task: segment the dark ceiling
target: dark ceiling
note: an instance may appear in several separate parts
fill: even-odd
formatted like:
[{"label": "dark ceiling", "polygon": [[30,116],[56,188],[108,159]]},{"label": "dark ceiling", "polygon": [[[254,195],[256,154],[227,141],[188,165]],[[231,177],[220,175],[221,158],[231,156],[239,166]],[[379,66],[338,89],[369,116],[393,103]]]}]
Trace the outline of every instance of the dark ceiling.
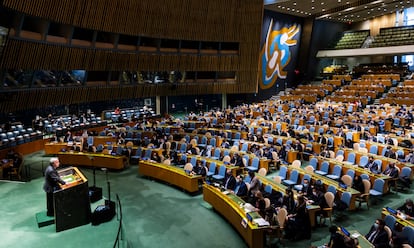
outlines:
[{"label": "dark ceiling", "polygon": [[303,17],[312,17],[317,19],[321,19],[342,22],[358,22],[367,20],[388,14],[397,12],[410,7],[414,7],[414,0],[334,0],[264,0],[264,8],[270,10],[277,12]]}]

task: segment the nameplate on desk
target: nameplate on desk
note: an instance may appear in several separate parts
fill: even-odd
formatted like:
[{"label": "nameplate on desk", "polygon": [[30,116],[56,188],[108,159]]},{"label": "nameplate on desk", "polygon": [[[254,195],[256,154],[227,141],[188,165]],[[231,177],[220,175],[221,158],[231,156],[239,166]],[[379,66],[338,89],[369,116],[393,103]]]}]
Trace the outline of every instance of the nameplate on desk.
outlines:
[{"label": "nameplate on desk", "polygon": [[246,218],[243,218],[241,222],[241,224],[245,229],[247,226],[247,222],[248,222]]}]

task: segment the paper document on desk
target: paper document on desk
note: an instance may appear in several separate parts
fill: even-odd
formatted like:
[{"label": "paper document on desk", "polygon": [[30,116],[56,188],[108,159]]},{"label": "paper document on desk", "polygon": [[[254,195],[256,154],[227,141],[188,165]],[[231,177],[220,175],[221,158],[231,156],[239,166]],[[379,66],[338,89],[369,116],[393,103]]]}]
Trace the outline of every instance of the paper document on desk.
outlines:
[{"label": "paper document on desk", "polygon": [[255,210],[255,207],[249,203],[245,203],[247,204],[244,204],[244,209],[246,213],[247,213],[251,212]]},{"label": "paper document on desk", "polygon": [[358,233],[353,233],[351,236],[351,237],[356,239],[357,238],[361,235]]},{"label": "paper document on desk", "polygon": [[270,224],[269,222],[262,218],[257,218],[252,221],[257,224],[259,226],[269,226]]}]

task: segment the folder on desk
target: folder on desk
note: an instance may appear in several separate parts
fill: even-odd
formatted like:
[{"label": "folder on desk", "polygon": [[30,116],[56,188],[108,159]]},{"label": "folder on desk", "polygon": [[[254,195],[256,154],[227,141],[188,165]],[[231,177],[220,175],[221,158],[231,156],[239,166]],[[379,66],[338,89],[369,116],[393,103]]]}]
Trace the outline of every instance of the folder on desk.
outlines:
[{"label": "folder on desk", "polygon": [[340,227],[341,232],[346,236],[350,237],[348,236],[350,236],[350,232],[346,229],[344,227]]},{"label": "folder on desk", "polygon": [[389,207],[386,207],[386,210],[390,213],[394,215],[398,214],[397,213],[397,210],[394,209]]}]

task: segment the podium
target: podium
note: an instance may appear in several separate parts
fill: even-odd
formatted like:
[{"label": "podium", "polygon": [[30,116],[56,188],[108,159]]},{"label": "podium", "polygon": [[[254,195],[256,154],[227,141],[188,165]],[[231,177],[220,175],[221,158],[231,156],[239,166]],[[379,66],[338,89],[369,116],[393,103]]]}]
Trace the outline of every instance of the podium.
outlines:
[{"label": "podium", "polygon": [[58,170],[59,177],[67,183],[65,185],[61,185],[61,190],[54,192],[54,202],[55,216],[56,232],[65,230],[90,223],[91,215],[91,211],[89,197],[89,191],[87,179],[77,167],[68,167],[63,169]]}]

